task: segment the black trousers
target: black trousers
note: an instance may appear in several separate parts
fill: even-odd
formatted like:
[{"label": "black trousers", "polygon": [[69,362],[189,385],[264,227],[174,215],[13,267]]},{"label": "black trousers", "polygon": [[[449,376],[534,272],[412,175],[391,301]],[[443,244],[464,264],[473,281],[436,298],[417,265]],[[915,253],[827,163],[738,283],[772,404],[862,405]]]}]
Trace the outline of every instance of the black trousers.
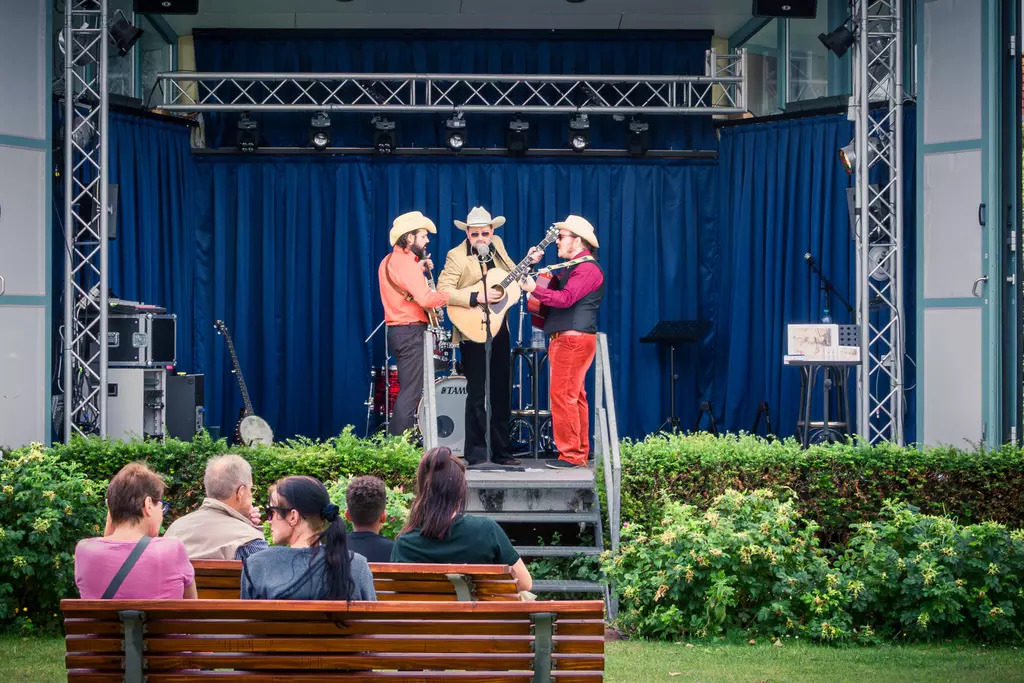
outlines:
[{"label": "black trousers", "polygon": [[[486,361],[485,344],[463,340],[460,345],[463,367],[467,382],[465,458],[469,465],[486,460],[486,444],[485,377]],[[491,432],[492,460],[496,462],[512,457],[509,432],[511,394],[510,389],[510,335],[507,325],[503,326],[492,342],[492,354],[490,367],[491,399]]]},{"label": "black trousers", "polygon": [[391,435],[399,435],[418,424],[418,409],[423,391],[423,367],[425,323],[415,324],[391,326],[387,327],[387,340],[390,354],[396,359],[400,388],[394,406],[388,430]]}]

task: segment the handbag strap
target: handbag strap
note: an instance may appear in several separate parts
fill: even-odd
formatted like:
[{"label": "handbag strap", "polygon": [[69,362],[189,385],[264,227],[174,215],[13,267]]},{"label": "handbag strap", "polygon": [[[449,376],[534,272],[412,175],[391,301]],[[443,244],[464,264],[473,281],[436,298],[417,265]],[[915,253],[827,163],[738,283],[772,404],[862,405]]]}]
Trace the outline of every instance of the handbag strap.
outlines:
[{"label": "handbag strap", "polygon": [[101,599],[112,599],[153,538],[147,535],[143,535],[139,540],[116,574],[111,581]]},{"label": "handbag strap", "polygon": [[391,277],[389,270],[390,260],[392,255],[390,253],[385,259],[384,274],[390,286],[408,302],[413,302],[414,298],[405,290],[395,283]]}]

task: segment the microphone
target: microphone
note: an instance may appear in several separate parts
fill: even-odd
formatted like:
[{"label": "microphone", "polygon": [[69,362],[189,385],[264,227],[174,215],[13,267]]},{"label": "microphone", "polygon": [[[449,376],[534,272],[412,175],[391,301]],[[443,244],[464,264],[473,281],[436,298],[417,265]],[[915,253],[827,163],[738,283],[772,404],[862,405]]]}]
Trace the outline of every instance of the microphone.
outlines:
[{"label": "microphone", "polygon": [[810,266],[814,266],[815,262],[811,254],[809,253],[805,253],[804,259]]},{"label": "microphone", "polygon": [[474,245],[474,249],[476,253],[479,258],[484,259],[490,255],[491,249],[490,245],[485,243],[478,243]]}]

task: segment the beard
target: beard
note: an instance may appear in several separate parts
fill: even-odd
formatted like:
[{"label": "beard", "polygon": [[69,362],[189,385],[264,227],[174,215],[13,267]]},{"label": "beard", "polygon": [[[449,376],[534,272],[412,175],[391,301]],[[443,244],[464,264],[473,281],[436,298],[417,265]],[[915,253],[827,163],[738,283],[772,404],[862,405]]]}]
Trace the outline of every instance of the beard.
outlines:
[{"label": "beard", "polygon": [[427,258],[426,249],[422,246],[414,244],[409,246],[409,250],[416,256],[420,259],[424,259]]}]

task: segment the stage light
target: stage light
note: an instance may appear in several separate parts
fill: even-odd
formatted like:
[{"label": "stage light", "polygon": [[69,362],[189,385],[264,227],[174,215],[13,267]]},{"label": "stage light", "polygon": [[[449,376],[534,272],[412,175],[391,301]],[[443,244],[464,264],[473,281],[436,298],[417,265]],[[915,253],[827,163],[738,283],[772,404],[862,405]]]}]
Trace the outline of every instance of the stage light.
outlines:
[{"label": "stage light", "polygon": [[392,155],[396,148],[396,125],[394,121],[379,117],[373,117],[372,122],[374,127],[373,144],[375,150],[377,154],[386,155]]},{"label": "stage light", "polygon": [[145,31],[132,25],[119,9],[114,15],[108,30],[109,37],[111,41],[118,50],[118,54],[122,57],[126,56]]},{"label": "stage light", "polygon": [[[847,173],[852,175],[855,171],[856,167],[856,156],[855,141],[851,141],[851,143],[839,150],[839,157],[842,164]],[[868,139],[868,170],[874,166],[878,159],[881,151],[882,143],[880,139],[873,136]]]},{"label": "stage light", "polygon": [[246,153],[251,153],[255,151],[259,148],[259,122],[250,119],[247,112],[243,112],[240,117],[237,124],[237,146],[239,151]]},{"label": "stage light", "polygon": [[446,145],[448,149],[454,152],[458,152],[462,150],[466,143],[466,120],[459,114],[445,121],[446,131]]},{"label": "stage light", "polygon": [[524,121],[517,117],[509,122],[508,128],[505,132],[505,147],[508,153],[513,154],[524,154],[529,148],[528,134],[529,128],[529,122]]},{"label": "stage light", "polygon": [[838,58],[844,56],[849,49],[856,42],[856,38],[853,32],[846,25],[845,20],[844,23],[829,33],[821,33],[818,37],[819,41],[831,52]]},{"label": "stage light", "polygon": [[310,123],[309,136],[310,145],[317,150],[323,150],[329,147],[332,141],[331,128],[331,121],[329,115],[325,112],[320,112],[313,116]]},{"label": "stage light", "polygon": [[629,154],[638,156],[646,154],[649,149],[649,124],[633,119],[629,122],[629,131],[627,141],[627,150]]},{"label": "stage light", "polygon": [[589,145],[589,120],[587,114],[581,114],[569,119],[569,145],[572,150],[576,152],[582,152],[586,150]]}]

